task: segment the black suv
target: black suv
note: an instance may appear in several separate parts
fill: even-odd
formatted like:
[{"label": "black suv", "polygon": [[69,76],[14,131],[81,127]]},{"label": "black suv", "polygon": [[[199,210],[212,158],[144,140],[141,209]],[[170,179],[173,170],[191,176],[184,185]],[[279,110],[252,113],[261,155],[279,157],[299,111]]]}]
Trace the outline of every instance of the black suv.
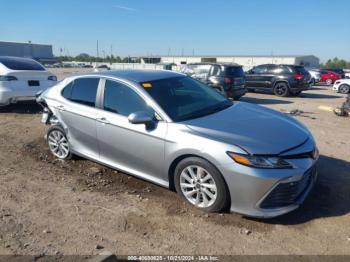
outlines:
[{"label": "black suv", "polygon": [[265,64],[254,67],[246,73],[246,86],[248,90],[254,90],[272,91],[275,95],[280,96],[299,95],[303,90],[307,90],[309,88],[309,84],[311,77],[309,73],[303,66],[293,65],[285,65]]},{"label": "black suv", "polygon": [[227,63],[194,63],[192,64],[188,64],[182,68],[181,72],[182,72],[216,89],[223,94],[236,100],[243,96],[248,91],[245,87],[245,75],[242,66],[237,64]]}]

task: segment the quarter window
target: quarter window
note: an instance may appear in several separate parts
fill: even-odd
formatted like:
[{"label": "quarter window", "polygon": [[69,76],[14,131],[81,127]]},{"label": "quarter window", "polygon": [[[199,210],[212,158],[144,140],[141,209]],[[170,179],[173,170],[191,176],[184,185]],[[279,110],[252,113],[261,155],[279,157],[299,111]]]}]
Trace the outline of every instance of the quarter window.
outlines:
[{"label": "quarter window", "polygon": [[138,94],[133,90],[129,87],[116,81],[106,80],[104,95],[104,105],[103,103],[104,110],[119,114],[124,116],[128,116],[133,113],[140,111],[146,111],[151,113],[155,113]]},{"label": "quarter window", "polygon": [[62,92],[62,96],[71,101],[85,105],[93,107],[95,106],[96,96],[99,82],[99,78],[79,78],[81,79],[76,79],[65,87]]}]

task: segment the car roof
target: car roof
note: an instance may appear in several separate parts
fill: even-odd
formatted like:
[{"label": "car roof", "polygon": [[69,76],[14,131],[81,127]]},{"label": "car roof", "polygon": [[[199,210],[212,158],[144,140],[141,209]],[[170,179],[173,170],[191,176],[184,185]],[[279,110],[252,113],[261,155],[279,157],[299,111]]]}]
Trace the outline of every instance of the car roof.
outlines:
[{"label": "car roof", "polygon": [[[93,75],[97,75],[103,77],[103,76],[108,77],[114,77],[130,81],[139,83],[158,80],[163,79],[177,77],[186,75],[172,71],[166,70],[139,70],[129,69],[127,70],[115,70],[99,72],[94,72]],[[91,75],[91,73],[90,73],[86,73],[88,74],[81,74],[78,76]]]},{"label": "car roof", "polygon": [[21,62],[36,61],[30,58],[17,57],[11,56],[0,56],[0,63],[13,62]]}]

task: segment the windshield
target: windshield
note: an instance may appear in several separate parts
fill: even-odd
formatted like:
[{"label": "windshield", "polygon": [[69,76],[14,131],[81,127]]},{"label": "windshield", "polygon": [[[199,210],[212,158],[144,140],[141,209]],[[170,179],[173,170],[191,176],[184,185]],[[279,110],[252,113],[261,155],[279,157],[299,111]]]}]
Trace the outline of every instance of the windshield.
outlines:
[{"label": "windshield", "polygon": [[196,80],[189,77],[184,77],[169,78],[145,83],[140,83],[144,88],[162,108],[172,120],[176,122],[196,118],[217,112],[231,106],[233,103],[218,92]]}]

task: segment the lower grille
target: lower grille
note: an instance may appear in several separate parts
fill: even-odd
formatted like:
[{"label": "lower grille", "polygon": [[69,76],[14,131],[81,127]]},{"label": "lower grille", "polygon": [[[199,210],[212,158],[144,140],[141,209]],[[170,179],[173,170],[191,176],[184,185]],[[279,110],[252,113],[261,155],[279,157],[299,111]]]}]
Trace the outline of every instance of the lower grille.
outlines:
[{"label": "lower grille", "polygon": [[295,204],[299,198],[303,195],[308,188],[313,179],[315,173],[315,169],[313,168],[306,172],[301,180],[293,182],[285,183],[281,183],[274,188],[270,193],[263,201],[260,205],[260,207],[266,209],[277,208]]}]

